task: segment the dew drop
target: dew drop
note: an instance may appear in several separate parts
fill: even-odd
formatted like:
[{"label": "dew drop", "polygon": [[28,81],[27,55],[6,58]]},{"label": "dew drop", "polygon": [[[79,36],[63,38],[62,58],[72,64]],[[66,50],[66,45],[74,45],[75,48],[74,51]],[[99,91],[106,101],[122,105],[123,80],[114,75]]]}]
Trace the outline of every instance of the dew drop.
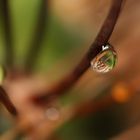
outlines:
[{"label": "dew drop", "polygon": [[49,108],[46,110],[46,116],[49,120],[53,121],[57,121],[60,117],[60,113],[59,110],[53,107]]},{"label": "dew drop", "polygon": [[108,45],[102,46],[102,50],[91,62],[91,66],[93,70],[99,73],[106,73],[112,70],[115,66],[117,59],[117,57],[116,52],[110,44],[106,44]]}]

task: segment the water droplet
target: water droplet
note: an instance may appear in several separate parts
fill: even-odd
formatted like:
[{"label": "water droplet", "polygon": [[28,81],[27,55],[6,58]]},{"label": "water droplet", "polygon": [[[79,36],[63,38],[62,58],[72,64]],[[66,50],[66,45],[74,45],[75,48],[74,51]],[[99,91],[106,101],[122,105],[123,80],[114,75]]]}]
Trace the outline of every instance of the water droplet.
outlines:
[{"label": "water droplet", "polygon": [[102,46],[102,50],[91,62],[91,66],[93,70],[99,73],[106,73],[112,70],[115,66],[117,59],[117,57],[116,52],[110,44],[106,44],[108,45]]},{"label": "water droplet", "polygon": [[49,108],[46,110],[46,115],[48,119],[52,121],[56,121],[60,118],[60,114],[59,110],[53,107]]}]

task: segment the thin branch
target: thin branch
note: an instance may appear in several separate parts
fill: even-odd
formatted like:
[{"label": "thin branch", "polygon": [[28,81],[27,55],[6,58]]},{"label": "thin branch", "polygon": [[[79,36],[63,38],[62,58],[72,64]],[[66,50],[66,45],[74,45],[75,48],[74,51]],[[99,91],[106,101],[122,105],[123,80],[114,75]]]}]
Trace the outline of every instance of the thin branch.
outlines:
[{"label": "thin branch", "polygon": [[73,86],[86,71],[90,66],[90,63],[93,58],[102,50],[102,46],[106,44],[108,41],[112,33],[117,21],[121,8],[121,7],[123,0],[112,0],[112,4],[108,15],[100,31],[95,40],[91,46],[88,51],[85,55],[82,60],[71,73],[55,85],[50,88],[50,90],[46,90],[43,94],[37,97],[34,97],[33,100],[35,103],[42,104],[49,104],[47,103],[55,99],[63,94]]},{"label": "thin branch", "polygon": [[106,96],[99,100],[93,100],[86,102],[82,103],[79,105],[75,107],[75,112],[73,118],[77,117],[88,116],[89,114],[98,113],[96,112],[101,111],[108,108],[110,106],[116,103],[117,103],[112,97],[111,95],[107,96]]},{"label": "thin branch", "polygon": [[4,89],[0,86],[0,100],[7,109],[12,115],[17,116],[17,114],[18,114],[16,109],[8,96]]},{"label": "thin branch", "polygon": [[5,34],[4,33],[5,37],[5,59],[7,67],[13,67],[14,63],[14,53],[13,46],[12,35],[11,24],[12,26],[11,22],[10,13],[9,4],[9,0],[1,0],[1,8],[3,21]]},{"label": "thin branch", "polygon": [[36,27],[31,43],[32,44],[28,47],[30,48],[26,57],[25,64],[25,70],[30,72],[33,68],[36,63],[36,61],[40,52],[42,44],[41,44],[43,40],[44,34],[45,36],[45,31],[46,23],[47,19],[45,18],[48,18],[49,1],[50,0],[42,0],[40,9],[38,17],[38,21]]}]

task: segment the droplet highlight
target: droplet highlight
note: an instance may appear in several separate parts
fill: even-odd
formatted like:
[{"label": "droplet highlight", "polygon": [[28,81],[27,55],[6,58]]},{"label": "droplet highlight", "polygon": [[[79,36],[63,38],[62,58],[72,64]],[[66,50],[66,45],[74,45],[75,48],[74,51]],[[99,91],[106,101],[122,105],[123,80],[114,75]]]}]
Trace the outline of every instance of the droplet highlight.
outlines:
[{"label": "droplet highlight", "polygon": [[116,52],[113,47],[109,44],[108,44],[104,46],[102,46],[102,50],[91,62],[91,66],[93,70],[99,73],[105,73],[109,72],[115,67],[117,59],[117,55]]}]

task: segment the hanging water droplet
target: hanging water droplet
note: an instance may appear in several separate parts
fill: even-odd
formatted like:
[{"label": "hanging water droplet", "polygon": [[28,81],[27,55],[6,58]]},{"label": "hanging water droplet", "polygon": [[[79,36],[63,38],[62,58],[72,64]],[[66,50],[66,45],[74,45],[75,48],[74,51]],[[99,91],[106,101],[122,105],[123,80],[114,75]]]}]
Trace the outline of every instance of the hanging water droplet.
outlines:
[{"label": "hanging water droplet", "polygon": [[114,68],[115,65],[117,60],[117,56],[115,51],[111,45],[110,44],[106,44],[108,45],[102,46],[102,50],[91,62],[91,66],[94,71],[101,73],[106,73],[110,71]]}]

